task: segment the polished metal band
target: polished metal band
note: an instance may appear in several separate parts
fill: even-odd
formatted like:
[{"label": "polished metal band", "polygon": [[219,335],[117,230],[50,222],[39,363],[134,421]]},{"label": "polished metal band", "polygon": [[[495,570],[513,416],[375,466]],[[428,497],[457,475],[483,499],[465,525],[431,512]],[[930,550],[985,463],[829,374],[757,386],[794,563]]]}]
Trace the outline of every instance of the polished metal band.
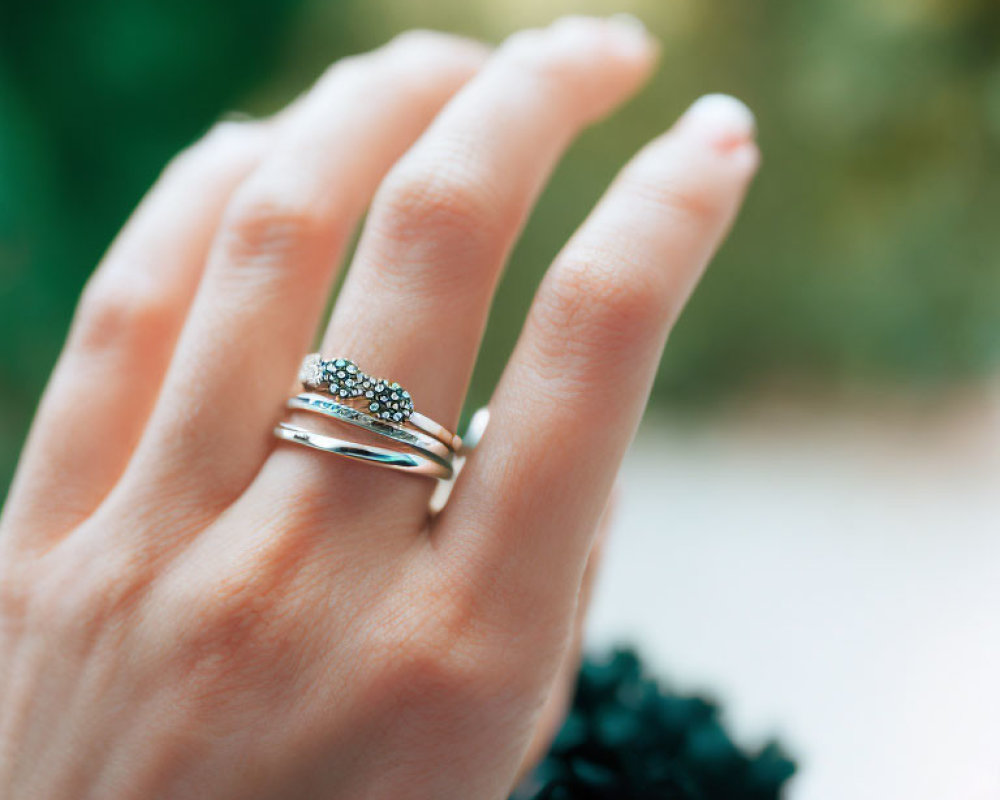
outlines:
[{"label": "polished metal band", "polygon": [[281,422],[273,432],[278,438],[318,450],[401,471],[447,480],[456,473],[455,457],[463,447],[461,438],[437,423],[414,410],[412,397],[398,383],[366,374],[353,362],[344,358],[326,359],[316,352],[305,357],[300,368],[299,378],[306,391],[290,398],[287,403],[289,409],[314,413],[363,429],[410,449],[403,451],[354,442],[317,432],[286,422]]},{"label": "polished metal band", "polygon": [[281,422],[274,430],[274,435],[283,440],[303,445],[320,451],[338,454],[353,459],[404,472],[446,480],[453,476],[453,468],[449,462],[442,463],[441,459],[423,456],[415,452],[408,453],[380,447],[352,442],[313,432],[289,423]]},{"label": "polished metal band", "polygon": [[364,412],[346,405],[330,397],[312,393],[303,393],[290,398],[286,404],[289,409],[313,412],[363,429],[409,447],[432,460],[438,461],[442,466],[450,468],[454,451],[437,438],[420,431],[373,417]]}]

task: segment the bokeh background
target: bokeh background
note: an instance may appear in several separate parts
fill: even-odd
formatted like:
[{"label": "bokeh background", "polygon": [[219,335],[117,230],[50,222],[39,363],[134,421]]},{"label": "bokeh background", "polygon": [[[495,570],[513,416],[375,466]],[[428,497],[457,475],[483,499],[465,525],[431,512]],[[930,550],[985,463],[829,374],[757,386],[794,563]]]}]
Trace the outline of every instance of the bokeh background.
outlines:
[{"label": "bokeh background", "polygon": [[956,783],[966,798],[1000,796],[1000,770],[985,752],[1000,752],[1000,697],[980,693],[979,674],[962,670],[998,652],[967,619],[1000,599],[983,564],[1000,565],[985,534],[997,531],[994,389],[1000,358],[1000,7],[996,0],[642,0],[625,3],[549,0],[217,0],[195,3],[141,0],[0,0],[0,489],[5,489],[41,389],[65,335],[77,294],[110,240],[168,158],[226,113],[267,114],[285,103],[339,56],[369,49],[409,26],[441,28],[495,41],[520,26],[545,23],[560,13],[635,12],[663,42],[663,65],[653,83],[621,113],[584,134],[561,165],[511,260],[473,384],[472,402],[488,399],[543,269],[625,159],[701,93],[724,90],[744,98],[757,113],[765,164],[740,220],[673,336],[654,393],[654,411],[625,473],[642,496],[625,503],[632,535],[609,566],[608,603],[597,608],[595,637],[609,639],[623,629],[650,645],[669,673],[722,692],[747,735],[776,731],[801,747],[800,797],[890,797],[907,772],[932,777],[907,789],[911,799]]}]

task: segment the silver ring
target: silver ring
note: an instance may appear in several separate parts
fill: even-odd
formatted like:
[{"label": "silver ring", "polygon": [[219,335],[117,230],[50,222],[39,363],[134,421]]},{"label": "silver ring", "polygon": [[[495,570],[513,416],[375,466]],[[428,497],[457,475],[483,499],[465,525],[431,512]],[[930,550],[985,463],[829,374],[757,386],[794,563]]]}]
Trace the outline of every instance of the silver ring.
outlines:
[{"label": "silver ring", "polygon": [[281,422],[274,430],[274,435],[280,439],[302,445],[325,452],[333,453],[357,460],[400,471],[446,480],[452,477],[453,469],[450,463],[442,463],[437,458],[433,459],[414,453],[406,453],[386,448],[352,442],[313,432],[289,423]]},{"label": "silver ring", "polygon": [[415,411],[411,395],[396,382],[374,377],[361,371],[354,362],[343,358],[325,359],[318,353],[311,353],[304,358],[299,373],[299,379],[304,388],[312,392],[321,391],[332,396],[342,405],[358,404],[357,410],[372,418],[399,426],[409,426],[437,439],[453,452],[458,452],[462,445],[460,437],[429,418]]},{"label": "silver ring", "polygon": [[304,357],[298,378],[308,391],[291,397],[286,404],[291,409],[313,412],[366,430],[409,448],[406,452],[342,439],[285,422],[280,423],[273,431],[279,439],[384,467],[445,480],[452,478],[456,472],[453,460],[463,445],[460,438],[434,421],[415,411],[410,394],[397,383],[367,375],[348,359],[325,359],[317,352]]},{"label": "silver ring", "polygon": [[332,398],[313,393],[303,393],[290,398],[287,402],[288,409],[313,412],[366,430],[407,446],[421,454],[450,468],[453,451],[438,439],[419,431],[407,428],[397,424],[373,417],[359,410],[343,404]]}]

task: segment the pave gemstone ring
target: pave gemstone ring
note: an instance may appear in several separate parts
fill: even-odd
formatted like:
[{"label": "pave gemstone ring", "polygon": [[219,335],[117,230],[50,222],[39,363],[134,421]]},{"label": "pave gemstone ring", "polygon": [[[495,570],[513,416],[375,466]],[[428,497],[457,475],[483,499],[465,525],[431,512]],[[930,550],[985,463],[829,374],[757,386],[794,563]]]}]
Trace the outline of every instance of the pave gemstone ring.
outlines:
[{"label": "pave gemstone ring", "polygon": [[373,416],[396,423],[406,422],[413,413],[413,404],[410,395],[396,383],[372,377],[360,371],[354,362],[344,359],[324,360],[318,353],[307,356],[303,362],[299,378],[307,389],[322,389],[337,397],[346,400],[364,397],[368,412]]},{"label": "pave gemstone ring", "polygon": [[306,390],[328,393],[342,403],[362,411],[373,418],[398,425],[407,425],[431,436],[443,443],[449,449],[456,452],[461,448],[461,438],[434,421],[415,411],[411,395],[396,382],[374,377],[365,373],[352,361],[343,358],[325,359],[318,353],[311,353],[304,358],[299,373],[299,379]]},{"label": "pave gemstone ring", "polygon": [[397,383],[366,374],[352,361],[343,358],[325,359],[317,352],[304,357],[298,378],[307,391],[291,397],[287,404],[289,409],[314,413],[370,432],[404,447],[404,451],[345,440],[285,422],[280,423],[274,432],[278,438],[326,452],[330,452],[377,465],[447,480],[454,474],[454,458],[463,446],[460,437],[415,411],[411,395]]}]

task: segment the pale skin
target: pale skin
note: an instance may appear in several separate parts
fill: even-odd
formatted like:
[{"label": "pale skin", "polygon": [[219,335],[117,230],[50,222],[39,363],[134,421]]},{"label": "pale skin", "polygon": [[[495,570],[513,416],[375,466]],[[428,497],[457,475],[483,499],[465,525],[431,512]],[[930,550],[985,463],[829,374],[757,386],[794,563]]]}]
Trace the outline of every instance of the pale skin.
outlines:
[{"label": "pale skin", "polygon": [[493,400],[491,424],[440,516],[426,512],[433,482],[282,443],[271,438],[302,355],[310,350],[346,244],[366,207],[371,210],[321,347],[406,385],[421,412],[454,429],[502,266],[544,182],[573,136],[634,94],[655,67],[657,45],[628,20],[569,18],[513,36],[494,50],[456,37],[419,31],[333,66],[312,89],[272,120],[223,124],[173,162],[127,224],[88,284],[26,445],[0,527],[0,795],[9,800],[155,798],[505,798],[557,726],[575,666],[596,534],[622,457],[637,427],[667,334],[706,264],[730,225],[758,163],[752,115],[731,97],[705,98],[629,162],[547,271]]}]

